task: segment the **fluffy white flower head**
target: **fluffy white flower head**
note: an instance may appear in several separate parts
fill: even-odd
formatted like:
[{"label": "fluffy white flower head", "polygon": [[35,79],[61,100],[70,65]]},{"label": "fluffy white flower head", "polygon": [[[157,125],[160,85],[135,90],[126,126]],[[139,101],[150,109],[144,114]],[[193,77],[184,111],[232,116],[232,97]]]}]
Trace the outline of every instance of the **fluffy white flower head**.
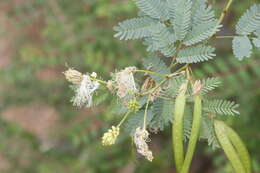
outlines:
[{"label": "fluffy white flower head", "polygon": [[83,106],[90,107],[92,106],[92,98],[95,90],[99,88],[100,84],[98,82],[94,81],[91,80],[89,75],[83,75],[83,78],[80,84],[78,85],[76,85],[76,89],[75,90],[76,94],[74,98],[72,100],[74,106],[81,107]]},{"label": "fluffy white flower head", "polygon": [[153,155],[151,150],[150,152],[147,142],[149,142],[149,135],[148,131],[142,128],[138,127],[135,132],[134,137],[134,142],[136,146],[137,150],[137,152],[144,156],[147,160],[152,161],[153,159]]},{"label": "fluffy white flower head", "polygon": [[136,92],[136,87],[134,79],[133,73],[136,69],[136,67],[128,67],[123,70],[117,73],[116,74],[115,80],[117,89],[117,95],[121,98],[125,97],[128,93],[132,92]]}]

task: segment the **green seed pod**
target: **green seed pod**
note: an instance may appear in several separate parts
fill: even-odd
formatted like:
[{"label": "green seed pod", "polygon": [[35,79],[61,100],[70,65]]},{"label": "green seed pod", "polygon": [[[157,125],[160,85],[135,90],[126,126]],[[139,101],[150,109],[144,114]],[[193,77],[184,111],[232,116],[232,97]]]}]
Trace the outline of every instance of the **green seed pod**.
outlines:
[{"label": "green seed pod", "polygon": [[174,113],[173,115],[174,120],[173,124],[172,133],[173,146],[174,156],[177,172],[180,172],[181,170],[184,159],[183,142],[183,118],[186,101],[186,97],[185,95],[187,88],[187,83],[185,83],[181,86],[180,91],[180,92],[176,98],[175,105]]},{"label": "green seed pod", "polygon": [[236,151],[229,139],[227,135],[226,126],[224,122],[223,121],[215,120],[214,121],[214,125],[216,134],[221,146],[223,149],[225,153],[236,173],[246,173],[246,171],[239,157],[239,156]]},{"label": "green seed pod", "polygon": [[243,142],[236,132],[231,128],[226,125],[226,131],[229,138],[232,143],[237,151],[238,155],[240,158],[243,165],[246,170],[246,173],[251,173],[251,162],[250,157],[248,151],[245,146]]},{"label": "green seed pod", "polygon": [[202,101],[200,95],[195,95],[194,98],[194,106],[193,119],[191,133],[188,145],[187,152],[185,156],[185,158],[182,169],[181,168],[181,173],[188,173],[189,169],[192,159],[196,145],[198,139],[201,123],[202,105]]}]

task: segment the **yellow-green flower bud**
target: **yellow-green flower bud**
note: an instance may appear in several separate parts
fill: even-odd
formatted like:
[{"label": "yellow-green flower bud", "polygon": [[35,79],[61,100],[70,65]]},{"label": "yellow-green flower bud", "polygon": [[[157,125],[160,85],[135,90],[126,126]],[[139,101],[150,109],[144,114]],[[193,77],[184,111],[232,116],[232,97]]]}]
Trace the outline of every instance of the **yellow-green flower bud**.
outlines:
[{"label": "yellow-green flower bud", "polygon": [[132,99],[134,100],[131,100],[128,102],[127,107],[130,111],[135,112],[137,112],[140,108],[141,107],[139,102],[137,101],[135,100],[137,99]]}]

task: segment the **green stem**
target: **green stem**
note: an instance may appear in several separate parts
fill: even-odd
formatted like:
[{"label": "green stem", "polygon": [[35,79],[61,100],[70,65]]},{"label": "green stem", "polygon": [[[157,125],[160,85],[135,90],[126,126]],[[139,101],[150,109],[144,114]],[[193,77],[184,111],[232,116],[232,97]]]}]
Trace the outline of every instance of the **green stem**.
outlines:
[{"label": "green stem", "polygon": [[185,65],[176,71],[176,73],[180,72],[186,69],[189,65],[190,64],[187,64]]},{"label": "green stem", "polygon": [[236,36],[216,36],[217,39],[232,39]]},{"label": "green stem", "polygon": [[126,113],[123,118],[117,126],[118,127],[120,127],[124,122],[130,113],[130,111]]},{"label": "green stem", "polygon": [[151,96],[150,94],[147,100],[144,114],[143,128],[144,129],[146,129],[147,116],[148,112],[148,108],[150,100],[150,96]]},{"label": "green stem", "polygon": [[146,70],[136,70],[133,72],[138,72],[147,73],[158,76],[163,78],[167,78],[167,75],[166,75],[159,73]]},{"label": "green stem", "polygon": [[174,55],[172,59],[172,61],[169,67],[169,69],[172,69],[177,63],[178,65],[178,62],[174,63],[174,61],[175,61],[182,46],[182,43],[179,43],[179,44]]},{"label": "green stem", "polygon": [[169,80],[169,78],[165,78],[167,79],[162,80],[158,85],[151,89],[146,92],[139,94],[142,96],[149,94],[153,92],[160,87],[167,81]]},{"label": "green stem", "polygon": [[[217,36],[214,38],[221,39],[232,39],[237,36]],[[252,37],[248,36],[249,39],[254,39],[256,37]]]},{"label": "green stem", "polygon": [[90,77],[91,80],[96,81],[102,84],[107,85],[107,82],[102,80],[100,80],[96,78]]},{"label": "green stem", "polygon": [[195,95],[194,102],[194,106],[193,121],[192,125],[191,134],[189,140],[189,142],[187,152],[185,156],[185,158],[181,171],[181,173],[188,173],[193,156],[196,145],[198,139],[200,128],[201,123],[202,105],[201,105],[202,103],[200,95]]},{"label": "green stem", "polygon": [[233,1],[234,0],[228,0],[228,1],[223,11],[222,12],[218,21],[218,25],[220,25],[222,22],[225,16],[231,5]]}]

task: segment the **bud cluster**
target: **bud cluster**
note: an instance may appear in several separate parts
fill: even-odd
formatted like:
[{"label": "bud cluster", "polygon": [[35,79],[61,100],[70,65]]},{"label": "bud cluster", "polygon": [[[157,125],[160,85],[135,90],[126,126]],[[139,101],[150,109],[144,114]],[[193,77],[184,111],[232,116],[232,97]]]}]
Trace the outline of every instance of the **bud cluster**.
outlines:
[{"label": "bud cluster", "polygon": [[128,102],[127,107],[130,111],[135,112],[136,112],[141,108],[140,103],[135,99],[133,99]]},{"label": "bud cluster", "polygon": [[102,145],[107,146],[115,144],[115,142],[119,134],[120,130],[120,128],[118,127],[112,126],[111,129],[107,130],[109,131],[105,133],[104,134],[102,138]]}]

